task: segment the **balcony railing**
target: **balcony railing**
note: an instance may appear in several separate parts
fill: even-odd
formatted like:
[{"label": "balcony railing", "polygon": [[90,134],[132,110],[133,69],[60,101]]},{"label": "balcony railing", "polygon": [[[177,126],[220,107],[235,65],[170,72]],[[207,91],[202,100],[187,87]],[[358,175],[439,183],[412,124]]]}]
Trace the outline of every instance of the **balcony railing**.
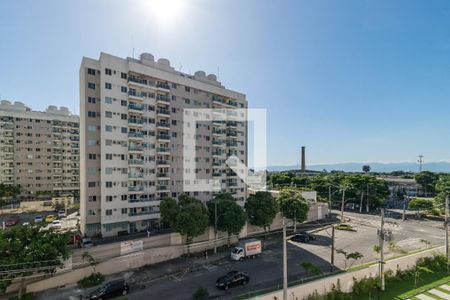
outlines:
[{"label": "balcony railing", "polygon": [[157,95],[156,100],[165,102],[170,103],[169,97],[164,95]]},{"label": "balcony railing", "polygon": [[170,88],[169,84],[165,83],[157,83],[157,87],[160,88],[162,88],[170,90]]},{"label": "balcony railing", "polygon": [[129,137],[138,138],[143,138],[143,133],[141,132],[129,132],[128,135]]},{"label": "balcony railing", "polygon": [[165,134],[159,134],[158,136],[157,134],[157,139],[164,140],[170,140],[170,136]]},{"label": "balcony railing", "polygon": [[159,122],[157,124],[158,127],[170,128],[170,124],[169,123],[165,123]]},{"label": "balcony railing", "polygon": [[170,190],[169,186],[157,186],[156,189],[157,191],[161,191]]},{"label": "balcony railing", "polygon": [[143,165],[144,163],[144,161],[140,159],[129,159],[128,162],[129,165]]},{"label": "balcony railing", "polygon": [[159,178],[164,177],[170,177],[168,173],[157,173],[157,175],[155,175]]},{"label": "balcony railing", "polygon": [[142,119],[128,119],[128,123],[131,124],[143,124],[143,123]]},{"label": "balcony railing", "polygon": [[143,178],[143,173],[128,173],[128,178]]},{"label": "balcony railing", "polygon": [[128,82],[133,82],[145,85],[149,84],[147,82],[147,80],[139,78],[133,77],[128,77]]},{"label": "balcony railing", "polygon": [[128,189],[128,191],[135,192],[143,191],[144,189],[144,187],[142,186],[129,186]]},{"label": "balcony railing", "polygon": [[170,111],[166,109],[157,109],[157,113],[159,114],[170,115]]},{"label": "balcony railing", "polygon": [[129,145],[128,148],[129,150],[134,151],[143,151],[143,147],[142,146],[134,145]]},{"label": "balcony railing", "polygon": [[143,105],[133,104],[129,104],[128,107],[129,109],[141,111],[143,110]]},{"label": "balcony railing", "polygon": [[157,165],[168,165],[171,163],[167,160],[157,160]]},{"label": "balcony railing", "polygon": [[147,95],[146,93],[142,92],[129,91],[128,94],[130,96],[136,97],[138,98],[142,98],[142,99],[146,97]]},{"label": "balcony railing", "polygon": [[144,210],[146,211],[134,212],[129,212],[128,215],[131,216],[135,216],[146,215],[158,213],[160,212],[156,210]]}]

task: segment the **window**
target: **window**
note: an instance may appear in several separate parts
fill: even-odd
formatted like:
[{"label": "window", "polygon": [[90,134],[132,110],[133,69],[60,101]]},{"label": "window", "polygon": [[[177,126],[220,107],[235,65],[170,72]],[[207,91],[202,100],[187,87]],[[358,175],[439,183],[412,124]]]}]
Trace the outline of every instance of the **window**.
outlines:
[{"label": "window", "polygon": [[105,74],[108,75],[112,75],[112,70],[111,69],[105,68]]},{"label": "window", "polygon": [[106,139],[105,142],[106,147],[107,146],[111,146],[112,144],[112,140],[110,139]]},{"label": "window", "polygon": [[112,214],[112,209],[107,209],[106,208],[105,213],[107,216],[111,216]]},{"label": "window", "polygon": [[125,100],[121,100],[121,106],[127,106],[127,101]]},{"label": "window", "polygon": [[88,182],[88,187],[90,188],[94,188],[96,186],[96,182]]},{"label": "window", "polygon": [[111,196],[106,196],[106,202],[112,202],[113,201],[113,197]]},{"label": "window", "polygon": [[121,86],[121,92],[126,93],[127,93],[127,87],[125,86]]},{"label": "window", "polygon": [[112,160],[112,154],[108,154],[107,152],[106,156],[105,154],[106,160]]},{"label": "window", "polygon": [[110,167],[106,167],[105,170],[105,174],[110,175],[112,174],[113,170],[114,169]]},{"label": "window", "polygon": [[121,78],[123,79],[127,79],[127,74],[122,72],[121,73]]},{"label": "window", "polygon": [[96,116],[96,112],[92,111],[88,111],[88,117],[95,118]]},{"label": "window", "polygon": [[108,111],[105,111],[105,117],[108,118],[112,118],[112,112]]},{"label": "window", "polygon": [[88,125],[88,131],[91,132],[95,132],[97,128],[97,126],[93,125]]},{"label": "window", "polygon": [[95,104],[96,102],[96,101],[95,97],[88,97],[88,103]]},{"label": "window", "polygon": [[97,145],[97,141],[92,139],[89,139],[87,144],[89,145],[87,146],[96,146]]},{"label": "window", "polygon": [[90,82],[88,82],[88,89],[92,89],[95,90],[95,84]]},{"label": "window", "polygon": [[177,84],[175,83],[171,83],[172,88],[175,89],[177,88]]},{"label": "window", "polygon": [[121,210],[122,214],[127,214],[127,208],[122,208]]},{"label": "window", "polygon": [[174,95],[171,96],[172,100],[172,101],[176,101],[176,96]]},{"label": "window", "polygon": [[95,216],[96,215],[95,210],[93,210],[89,209],[88,211],[88,215],[93,216]]},{"label": "window", "polygon": [[112,100],[113,101],[111,97],[105,97],[105,103],[112,104]]},{"label": "window", "polygon": [[112,126],[110,125],[105,125],[105,131],[108,132],[112,132]]},{"label": "window", "polygon": [[185,90],[186,92],[190,92],[190,87],[185,86]]},{"label": "window", "polygon": [[127,120],[127,114],[121,114],[121,119],[123,120]]},{"label": "window", "polygon": [[186,104],[190,104],[190,99],[185,98],[184,100]]},{"label": "window", "polygon": [[89,160],[96,160],[96,154],[94,153],[89,153],[88,156]]},{"label": "window", "polygon": [[112,87],[112,84],[111,83],[105,82],[105,87],[106,89],[110,89],[111,91]]},{"label": "window", "polygon": [[121,195],[121,199],[122,201],[126,201],[127,199],[127,195]]},{"label": "window", "polygon": [[112,181],[107,181],[106,184],[106,188],[112,188]]},{"label": "window", "polygon": [[88,202],[96,202],[96,196],[95,195],[93,196],[88,196]]},{"label": "window", "polygon": [[177,124],[177,120],[173,120],[173,118],[171,121],[172,125],[176,126]]},{"label": "window", "polygon": [[88,67],[88,71],[87,69],[89,75],[95,75],[96,73],[95,69],[89,68]]},{"label": "window", "polygon": [[127,127],[121,127],[121,133],[127,133],[128,129]]}]

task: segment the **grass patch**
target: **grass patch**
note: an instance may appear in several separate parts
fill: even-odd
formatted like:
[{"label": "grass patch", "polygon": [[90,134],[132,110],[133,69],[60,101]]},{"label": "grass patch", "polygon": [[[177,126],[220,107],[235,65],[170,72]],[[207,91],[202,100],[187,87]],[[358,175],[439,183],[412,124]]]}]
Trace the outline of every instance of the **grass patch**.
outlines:
[{"label": "grass patch", "polygon": [[398,294],[396,299],[406,299],[418,294],[446,283],[450,281],[450,276],[445,273],[434,273],[423,276],[423,280],[421,281],[422,285],[416,288],[415,289],[413,283],[411,287],[411,282],[400,284],[402,286],[410,287],[410,289]]}]

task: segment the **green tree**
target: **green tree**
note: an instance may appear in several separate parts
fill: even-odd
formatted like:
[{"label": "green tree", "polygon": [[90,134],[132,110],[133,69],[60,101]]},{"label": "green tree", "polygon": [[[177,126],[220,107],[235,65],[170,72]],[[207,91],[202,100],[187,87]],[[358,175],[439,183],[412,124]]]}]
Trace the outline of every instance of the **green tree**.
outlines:
[{"label": "green tree", "polygon": [[408,207],[411,210],[417,210],[418,215],[420,215],[420,211],[423,210],[429,210],[433,209],[434,205],[432,200],[421,198],[414,198],[409,202]]},{"label": "green tree", "polygon": [[425,196],[427,196],[429,192],[430,193],[434,193],[435,191],[435,187],[438,181],[439,177],[436,173],[431,172],[427,171],[423,171],[415,175],[415,180],[417,184],[421,185],[424,190]]},{"label": "green tree", "polygon": [[178,216],[180,209],[178,204],[176,200],[172,198],[165,198],[160,201],[160,207],[161,219],[166,223],[172,228],[174,229],[176,225],[177,216]]},{"label": "green tree", "polygon": [[0,290],[4,292],[14,278],[18,277],[22,277],[21,285],[19,289],[19,296],[21,296],[26,277],[39,273],[53,273],[58,268],[63,266],[63,262],[68,258],[71,252],[67,247],[67,243],[69,236],[67,233],[59,233],[51,229],[47,230],[43,230],[41,226],[23,226],[19,225],[4,231],[0,231]]},{"label": "green tree", "polygon": [[[216,196],[214,200],[208,203],[209,218],[209,222],[211,226],[215,226],[215,219],[217,216],[217,228],[218,230],[227,232],[228,236],[228,245],[230,242],[230,238],[232,234],[237,234],[241,231],[245,224],[246,220],[246,215],[244,210],[241,206],[237,204],[234,198],[229,193],[224,193]],[[216,217],[215,210],[216,200],[217,202],[217,215]]]},{"label": "green tree", "polygon": [[249,222],[254,225],[262,227],[266,230],[271,225],[276,215],[279,211],[279,207],[277,202],[269,192],[256,192],[256,194],[249,196],[245,204],[245,208]]},{"label": "green tree", "polygon": [[309,205],[300,193],[295,191],[282,191],[278,199],[280,210],[283,214],[283,216],[294,221],[294,233],[296,230],[296,226],[297,222],[301,223],[306,221],[309,209]]},{"label": "green tree", "polygon": [[365,173],[369,173],[371,170],[371,169],[370,165],[363,165],[362,167],[362,171]]},{"label": "green tree", "polygon": [[337,248],[336,253],[340,254],[344,256],[344,269],[347,269],[347,265],[349,260],[353,260],[352,264],[348,267],[351,267],[355,261],[363,258],[365,256],[359,252],[352,252],[350,253],[342,249],[338,249]]}]

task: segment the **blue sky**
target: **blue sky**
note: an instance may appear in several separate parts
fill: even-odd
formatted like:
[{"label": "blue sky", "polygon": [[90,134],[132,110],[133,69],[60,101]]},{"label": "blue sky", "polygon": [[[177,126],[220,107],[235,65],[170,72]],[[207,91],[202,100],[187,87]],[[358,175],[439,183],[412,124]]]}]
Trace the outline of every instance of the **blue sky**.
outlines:
[{"label": "blue sky", "polygon": [[101,51],[124,57],[147,51],[158,57],[167,57],[176,68],[186,72],[204,71],[216,74],[219,66],[219,79],[229,88],[246,93],[250,107],[266,108],[268,116],[268,163],[272,165],[289,165],[298,163],[300,145],[307,145],[308,163],[356,162],[375,161],[381,162],[414,161],[421,152],[426,161],[450,160],[450,1],[296,1],[228,0],[218,1],[196,0],[170,3],[169,7],[159,0],[103,1],[32,1],[6,0],[0,2],[0,98],[24,101],[35,109],[43,109],[48,105],[67,106],[78,113],[78,71],[82,55],[97,58]]}]

